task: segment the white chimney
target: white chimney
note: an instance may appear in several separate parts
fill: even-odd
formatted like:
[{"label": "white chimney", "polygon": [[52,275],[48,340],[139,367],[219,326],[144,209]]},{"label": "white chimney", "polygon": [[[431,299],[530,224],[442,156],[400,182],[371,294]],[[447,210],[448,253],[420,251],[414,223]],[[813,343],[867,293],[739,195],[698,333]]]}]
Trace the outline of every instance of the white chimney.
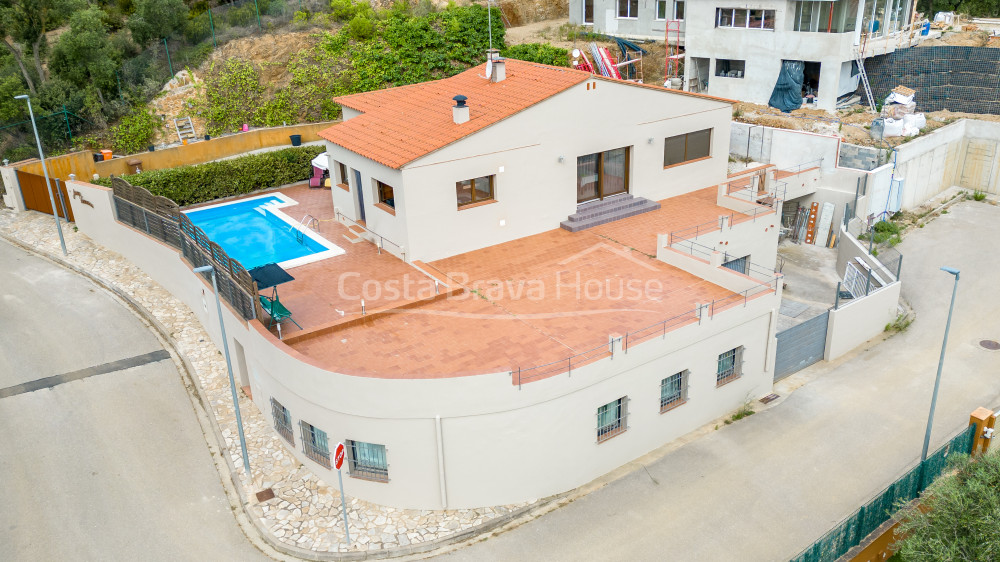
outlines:
[{"label": "white chimney", "polygon": [[462,124],[469,121],[469,108],[466,104],[467,97],[463,95],[458,95],[453,98],[456,104],[453,108],[453,119],[455,124]]},{"label": "white chimney", "polygon": [[506,77],[505,68],[505,62],[503,58],[499,58],[494,60],[492,64],[493,68],[492,67],[491,81],[495,83],[503,81]]}]

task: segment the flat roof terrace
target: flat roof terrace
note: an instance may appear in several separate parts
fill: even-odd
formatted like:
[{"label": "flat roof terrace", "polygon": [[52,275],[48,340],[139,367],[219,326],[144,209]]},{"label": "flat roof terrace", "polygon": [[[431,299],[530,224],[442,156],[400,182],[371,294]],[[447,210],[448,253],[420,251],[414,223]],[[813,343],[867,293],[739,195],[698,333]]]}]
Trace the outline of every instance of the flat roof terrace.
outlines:
[{"label": "flat roof terrace", "polygon": [[[447,378],[531,368],[593,351],[573,366],[604,356],[610,334],[622,335],[680,316],[680,324],[694,321],[694,304],[731,299],[737,294],[655,259],[656,236],[733,213],[715,204],[717,189],[713,187],[662,201],[660,210],[575,233],[558,229],[414,267],[384,252],[379,256],[371,243],[351,244],[335,237],[347,230],[334,221],[321,222],[320,232],[348,250],[348,254],[292,269],[296,280],[278,288],[282,299],[298,320],[303,317],[305,332],[286,331],[286,344],[325,368],[346,374],[384,378]],[[313,194],[288,194],[302,204]],[[431,276],[443,282],[437,296]],[[360,300],[365,299],[367,315],[360,315]],[[449,295],[444,285],[460,289]],[[311,212],[305,204],[296,213]]]}]

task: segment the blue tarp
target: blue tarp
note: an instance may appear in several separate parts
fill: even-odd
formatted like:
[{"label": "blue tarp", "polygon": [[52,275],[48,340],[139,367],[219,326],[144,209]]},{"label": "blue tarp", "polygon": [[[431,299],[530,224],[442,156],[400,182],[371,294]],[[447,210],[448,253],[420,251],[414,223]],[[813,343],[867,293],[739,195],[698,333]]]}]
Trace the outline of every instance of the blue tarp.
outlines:
[{"label": "blue tarp", "polygon": [[802,88],[804,77],[804,61],[783,60],[777,82],[769,101],[768,105],[784,112],[789,112],[802,107]]}]

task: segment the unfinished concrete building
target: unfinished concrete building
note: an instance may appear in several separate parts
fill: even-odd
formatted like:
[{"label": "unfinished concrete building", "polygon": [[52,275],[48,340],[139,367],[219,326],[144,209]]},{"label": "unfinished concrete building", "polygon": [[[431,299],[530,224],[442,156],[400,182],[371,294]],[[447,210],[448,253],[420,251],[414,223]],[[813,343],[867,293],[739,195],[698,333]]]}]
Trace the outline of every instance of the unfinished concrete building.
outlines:
[{"label": "unfinished concrete building", "polygon": [[683,87],[687,90],[762,104],[769,102],[783,68],[797,67],[801,71],[800,86],[803,104],[830,110],[853,96],[860,86],[860,62],[865,58],[889,53],[914,45],[924,37],[912,26],[913,0],[768,0],[747,5],[717,0],[569,0],[570,22],[594,27],[594,31],[619,36],[664,40],[670,27],[669,41],[684,46]]}]

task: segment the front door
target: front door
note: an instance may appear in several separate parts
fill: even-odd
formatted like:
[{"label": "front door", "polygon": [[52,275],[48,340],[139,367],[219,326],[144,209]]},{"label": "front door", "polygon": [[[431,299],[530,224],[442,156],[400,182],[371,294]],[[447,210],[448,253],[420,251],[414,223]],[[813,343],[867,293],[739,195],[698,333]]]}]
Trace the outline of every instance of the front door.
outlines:
[{"label": "front door", "polygon": [[583,24],[594,24],[594,0],[584,0]]},{"label": "front door", "polygon": [[361,222],[365,222],[365,208],[361,175],[359,171],[352,169],[355,182],[355,189],[358,207],[358,217]]}]

